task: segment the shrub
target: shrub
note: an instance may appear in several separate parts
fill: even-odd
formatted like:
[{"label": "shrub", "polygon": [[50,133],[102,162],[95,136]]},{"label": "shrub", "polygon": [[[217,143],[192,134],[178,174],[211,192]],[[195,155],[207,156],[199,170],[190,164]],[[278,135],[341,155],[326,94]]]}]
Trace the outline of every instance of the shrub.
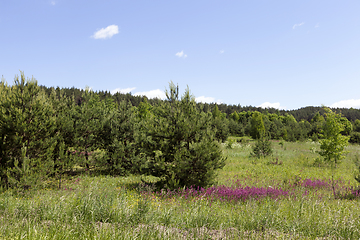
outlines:
[{"label": "shrub", "polygon": [[268,139],[264,138],[259,138],[256,142],[252,149],[252,151],[251,155],[257,158],[264,157],[268,156],[272,154],[272,147],[271,143]]},{"label": "shrub", "polygon": [[355,143],[360,144],[360,132],[351,132],[349,142],[351,143]]}]

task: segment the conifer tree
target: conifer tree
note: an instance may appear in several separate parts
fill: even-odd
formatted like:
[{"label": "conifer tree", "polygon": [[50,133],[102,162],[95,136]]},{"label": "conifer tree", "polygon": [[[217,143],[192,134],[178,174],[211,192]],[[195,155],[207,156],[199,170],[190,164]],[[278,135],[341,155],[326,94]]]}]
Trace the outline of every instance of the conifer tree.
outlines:
[{"label": "conifer tree", "polygon": [[224,143],[227,139],[229,135],[229,128],[228,119],[226,119],[226,113],[223,113],[219,110],[218,105],[215,105],[215,106],[211,114],[212,114],[212,124],[213,130],[215,133],[215,138],[220,141]]},{"label": "conifer tree", "polygon": [[68,97],[63,89],[59,89],[56,91],[53,89],[49,96],[49,100],[51,100],[55,111],[56,123],[56,127],[55,132],[57,133],[55,136],[56,140],[56,144],[54,148],[53,160],[54,164],[54,175],[58,176],[59,182],[59,188],[61,188],[61,179],[63,174],[67,171],[72,170],[74,166],[77,162],[76,160],[76,156],[72,155],[70,150],[74,143],[74,136],[75,132],[73,126],[72,112],[75,108],[75,104],[74,97]]},{"label": "conifer tree", "polygon": [[97,163],[93,162],[89,161],[95,157],[93,156],[90,159],[90,155],[94,154],[94,151],[102,148],[103,144],[103,136],[102,131],[104,130],[105,120],[108,116],[114,109],[115,105],[111,99],[104,100],[100,100],[98,95],[86,88],[86,90],[79,99],[77,105],[72,112],[73,116],[74,140],[74,146],[76,153],[82,155],[82,160],[81,164],[85,166],[87,170],[88,169]]},{"label": "conifer tree", "polygon": [[55,134],[56,120],[54,116],[54,110],[44,91],[38,86],[37,82],[34,78],[26,80],[23,72],[21,72],[21,77],[16,76],[13,85],[9,86],[3,82],[1,83],[0,122],[0,170],[1,184],[7,186],[28,188],[36,185],[40,180],[44,180],[49,173],[51,175],[53,151],[56,144]]},{"label": "conifer tree", "polygon": [[[139,122],[139,118],[136,118],[135,109],[129,102],[121,101],[115,110],[104,119],[104,128],[100,136],[103,140],[103,147],[106,152],[106,166],[108,167],[112,174],[120,174],[122,175],[130,173],[139,173],[141,168],[142,160],[139,149],[135,141],[135,137],[138,133]],[[140,112],[141,120],[147,117],[146,112]]]},{"label": "conifer tree", "polygon": [[160,178],[159,187],[174,188],[185,186],[205,186],[211,184],[214,179],[215,174],[215,170],[224,166],[224,159],[219,144],[215,139],[214,133],[212,130],[212,113],[198,112],[194,98],[188,88],[180,100],[179,97],[178,87],[171,83],[168,91],[166,91],[167,101],[153,107],[152,114],[150,117],[142,121],[142,134],[138,136],[137,141],[141,147],[146,158],[146,161],[142,167],[143,173],[149,174]]}]

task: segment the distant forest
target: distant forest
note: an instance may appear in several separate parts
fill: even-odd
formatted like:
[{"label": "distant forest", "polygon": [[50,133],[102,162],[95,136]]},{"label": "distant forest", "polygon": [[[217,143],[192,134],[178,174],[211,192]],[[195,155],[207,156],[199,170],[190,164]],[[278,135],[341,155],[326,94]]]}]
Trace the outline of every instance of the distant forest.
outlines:
[{"label": "distant forest", "polygon": [[[239,113],[241,112],[256,111],[260,112],[264,114],[269,113],[285,116],[287,114],[292,115],[298,122],[302,120],[311,121],[318,112],[320,115],[324,115],[325,111],[322,107],[309,106],[294,110],[280,110],[273,108],[265,108],[250,106],[232,105],[212,103],[197,103],[199,108],[206,112],[212,111],[216,105],[222,113],[226,113],[227,118],[235,111]],[[130,102],[132,106],[138,107],[140,103],[146,99],[149,104],[153,105],[157,104],[163,100],[155,98],[153,99],[149,99],[145,96],[135,96],[130,93],[122,94],[124,93],[118,93],[112,94],[108,91],[98,91],[94,93],[99,96],[101,100],[105,100],[107,98],[111,98],[118,104],[123,101]],[[39,86],[44,89],[49,96],[53,90],[60,93],[60,91],[64,92],[66,96],[70,97],[74,96],[76,102],[80,103],[85,90],[81,89],[74,88],[64,88],[60,89],[59,87],[55,88],[53,87]],[[354,123],[356,119],[360,120],[360,109],[348,108],[331,108],[331,110],[335,112],[340,113],[350,121]]]},{"label": "distant forest", "polygon": [[[222,141],[226,140],[228,136],[251,137],[256,140],[256,132],[253,127],[258,124],[264,128],[269,138],[275,140],[296,141],[303,141],[309,139],[316,141],[322,138],[322,129],[325,122],[325,109],[322,107],[317,107],[309,106],[294,110],[281,110],[273,108],[263,108],[250,106],[232,105],[212,103],[194,103],[198,112],[211,113],[214,119],[213,126],[216,131],[216,138]],[[149,99],[145,96],[135,96],[130,93],[123,94],[119,93],[112,94],[108,91],[98,91],[91,93],[101,101],[109,101],[113,102],[118,106],[125,102],[136,111],[140,111],[145,108],[151,112],[151,108],[162,104],[169,100],[162,100],[157,98]],[[341,113],[346,128],[342,134],[350,136],[350,143],[360,143],[360,110],[351,108],[332,108],[332,112]],[[74,88],[59,88],[40,86],[48,96],[55,93],[59,96],[74,100],[75,105],[80,106],[85,100],[86,90]]]}]

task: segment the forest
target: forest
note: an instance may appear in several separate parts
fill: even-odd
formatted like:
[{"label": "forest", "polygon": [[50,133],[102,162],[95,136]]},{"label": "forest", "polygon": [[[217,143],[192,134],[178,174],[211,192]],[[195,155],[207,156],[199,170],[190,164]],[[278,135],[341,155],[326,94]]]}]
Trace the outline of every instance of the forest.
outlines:
[{"label": "forest", "polygon": [[[39,86],[35,79],[26,79],[23,73],[16,78],[11,86],[4,82],[0,82],[0,185],[4,188],[30,188],[50,176],[57,178],[61,188],[61,175],[77,167],[88,170],[95,169],[111,175],[144,174],[159,177],[158,186],[172,189],[183,186],[206,186],[211,185],[216,170],[224,166],[224,161],[219,144],[226,141],[229,136],[242,137],[239,141],[259,138],[259,132],[264,132],[267,139],[293,142],[310,140],[317,141],[322,138],[322,130],[325,123],[324,108],[318,107],[310,107],[289,111],[236,106],[196,103],[188,88],[181,97],[179,87],[171,82],[166,92],[167,100],[154,99],[126,94],[103,92],[94,92],[88,89],[85,90]],[[342,134],[349,137],[351,143],[360,143],[360,114],[358,109],[332,109],[342,114],[341,120],[344,126]]]}]

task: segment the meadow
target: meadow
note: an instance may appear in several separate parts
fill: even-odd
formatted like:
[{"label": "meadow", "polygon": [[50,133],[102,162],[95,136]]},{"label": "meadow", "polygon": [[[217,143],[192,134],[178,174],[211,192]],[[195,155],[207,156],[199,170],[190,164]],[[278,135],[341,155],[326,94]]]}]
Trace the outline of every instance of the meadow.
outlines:
[{"label": "meadow", "polygon": [[[228,142],[222,145],[223,152],[227,159],[225,167],[218,171],[216,184],[208,188],[183,188],[172,191],[168,190],[157,191],[153,186],[144,184],[142,178],[150,182],[157,179],[147,176],[129,176],[125,177],[103,176],[98,173],[88,171],[68,176],[63,180],[61,189],[56,188],[57,183],[50,178],[45,184],[46,188],[22,191],[14,190],[2,191],[0,195],[0,239],[360,239],[360,205],[356,192],[358,184],[354,177],[358,172],[354,162],[360,159],[360,145],[348,145],[346,157],[333,173],[332,168],[321,160],[316,152],[319,148],[319,144],[311,141],[303,142],[292,142],[272,141],[274,150],[272,156],[258,159],[250,157],[252,141],[235,142],[236,138],[230,138]],[[332,181],[333,174],[336,197],[333,196]]]}]

